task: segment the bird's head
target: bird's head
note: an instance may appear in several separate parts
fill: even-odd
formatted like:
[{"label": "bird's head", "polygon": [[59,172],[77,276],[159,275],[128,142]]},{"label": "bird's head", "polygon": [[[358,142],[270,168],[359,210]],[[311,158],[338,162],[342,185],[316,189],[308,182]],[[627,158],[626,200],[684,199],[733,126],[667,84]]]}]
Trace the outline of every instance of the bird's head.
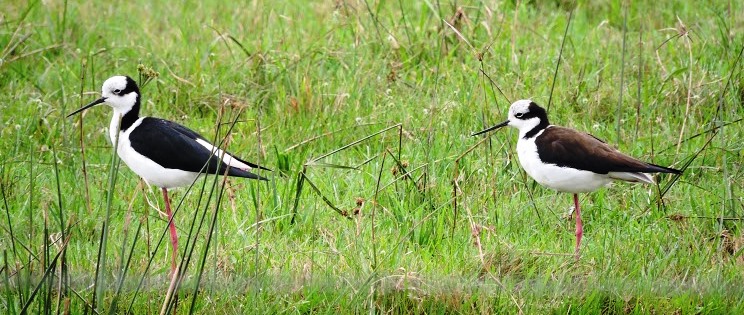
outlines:
[{"label": "bird's head", "polygon": [[114,76],[104,81],[102,88],[102,97],[84,106],[70,114],[67,116],[69,117],[93,106],[104,103],[113,108],[116,112],[123,113],[129,112],[134,106],[139,104],[140,97],[139,93],[139,89],[135,81],[131,78],[127,76]]},{"label": "bird's head", "polygon": [[521,133],[525,133],[539,125],[543,125],[547,126],[549,124],[546,111],[534,102],[530,100],[519,100],[511,104],[508,114],[508,119],[496,125],[473,134],[473,136],[485,133],[506,126],[510,126],[519,129]]}]

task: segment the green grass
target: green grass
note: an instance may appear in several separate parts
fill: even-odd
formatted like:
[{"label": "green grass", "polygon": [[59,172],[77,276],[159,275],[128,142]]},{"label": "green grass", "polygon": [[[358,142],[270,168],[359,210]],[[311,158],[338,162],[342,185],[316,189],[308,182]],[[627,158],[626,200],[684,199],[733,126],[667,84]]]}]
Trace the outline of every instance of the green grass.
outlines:
[{"label": "green grass", "polygon": [[[159,190],[138,188],[140,179],[123,165],[117,169],[107,133],[111,110],[102,105],[72,119],[65,115],[95,99],[105,78],[151,69],[160,75],[143,87],[143,114],[179,121],[217,142],[227,138],[229,151],[274,169],[269,182],[205,179],[172,195],[179,233],[185,276],[172,306],[176,313],[373,313],[744,313],[744,244],[743,99],[741,50],[744,44],[744,6],[738,1],[628,2],[627,11],[619,1],[484,1],[292,1],[235,3],[208,0],[185,6],[136,0],[122,2],[10,1],[0,14],[0,249],[0,310],[4,313],[159,313],[165,300],[171,258],[164,220],[151,205],[163,207]],[[572,260],[574,222],[566,218],[572,199],[537,185],[520,169],[515,153],[516,131],[503,129],[483,142],[469,134],[504,119],[510,102],[524,97],[550,107],[551,122],[589,132],[629,154],[658,164],[687,169],[677,181],[661,175],[659,187],[622,184],[582,196],[585,230],[581,261]],[[443,20],[459,29],[460,37]]]}]

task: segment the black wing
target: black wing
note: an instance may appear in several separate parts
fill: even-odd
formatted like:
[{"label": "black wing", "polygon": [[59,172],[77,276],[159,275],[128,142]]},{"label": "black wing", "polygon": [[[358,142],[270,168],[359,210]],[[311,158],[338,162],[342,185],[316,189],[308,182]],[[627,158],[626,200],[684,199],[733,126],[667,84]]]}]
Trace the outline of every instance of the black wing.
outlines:
[{"label": "black wing", "polygon": [[[211,144],[211,142],[203,137],[199,134],[194,131],[189,129],[186,127],[177,123],[162,119],[158,119],[170,125],[171,128],[175,129],[180,132],[194,140],[199,139],[203,140]],[[256,168],[264,170],[271,171],[271,169],[246,161],[238,157],[230,152],[225,150],[224,152],[229,155],[233,158],[245,164],[250,166],[252,168]]]},{"label": "black wing", "polygon": [[578,132],[571,129],[556,126],[552,126],[544,131],[536,140],[539,158],[547,163],[589,171],[601,174],[613,172],[671,173],[678,174],[682,171],[640,161],[622,153],[609,146],[597,138],[588,134]]},{"label": "black wing", "polygon": [[[232,176],[266,180],[262,177],[244,170],[228,166],[209,150],[195,141],[199,139],[206,140],[197,133],[177,123],[157,118],[145,117],[137,128],[130,134],[129,139],[134,150],[146,156],[158,164],[166,168],[177,169],[194,172],[225,174],[226,169],[228,176]],[[240,161],[254,168],[267,169],[255,164],[238,159]]]}]

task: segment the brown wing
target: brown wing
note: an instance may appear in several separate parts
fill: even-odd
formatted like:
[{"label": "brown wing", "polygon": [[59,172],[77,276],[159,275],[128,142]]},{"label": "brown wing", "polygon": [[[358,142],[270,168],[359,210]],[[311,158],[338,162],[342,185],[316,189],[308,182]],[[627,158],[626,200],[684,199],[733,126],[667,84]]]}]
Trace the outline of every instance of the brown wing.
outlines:
[{"label": "brown wing", "polygon": [[546,163],[604,174],[611,172],[637,172],[652,173],[656,172],[671,173],[679,173],[680,171],[640,161],[618,151],[591,135],[563,127],[551,126],[544,131],[536,140],[539,158]]}]

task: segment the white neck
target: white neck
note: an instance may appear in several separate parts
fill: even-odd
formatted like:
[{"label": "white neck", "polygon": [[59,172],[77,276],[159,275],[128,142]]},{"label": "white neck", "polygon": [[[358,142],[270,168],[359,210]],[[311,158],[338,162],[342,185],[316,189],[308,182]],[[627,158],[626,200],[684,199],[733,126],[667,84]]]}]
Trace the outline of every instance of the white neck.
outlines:
[{"label": "white neck", "polygon": [[540,119],[536,117],[530,119],[529,120],[521,121],[519,127],[518,125],[519,133],[519,139],[523,139],[527,133],[533,129],[540,124]]},{"label": "white neck", "polygon": [[109,134],[112,145],[115,145],[117,140],[116,137],[120,130],[120,122],[122,118],[126,112],[122,111],[118,109],[114,108],[114,112],[110,123],[109,130]]}]

